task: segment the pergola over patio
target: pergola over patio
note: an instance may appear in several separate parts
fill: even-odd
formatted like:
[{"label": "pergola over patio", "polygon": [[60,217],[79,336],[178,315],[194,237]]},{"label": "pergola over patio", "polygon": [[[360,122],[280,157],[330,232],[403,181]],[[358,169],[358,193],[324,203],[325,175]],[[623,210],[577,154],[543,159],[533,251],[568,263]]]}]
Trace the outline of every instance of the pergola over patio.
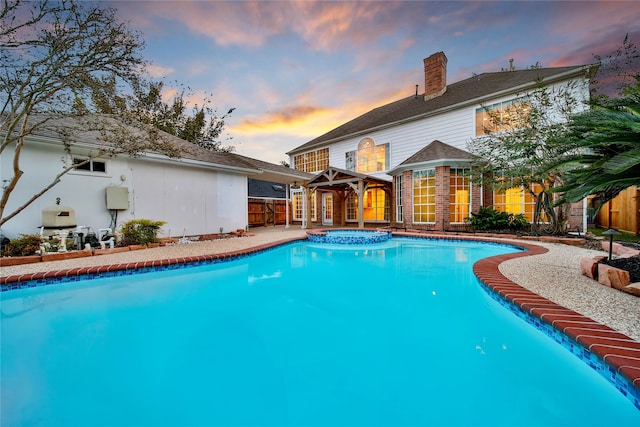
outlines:
[{"label": "pergola over patio", "polygon": [[[329,167],[304,184],[306,197],[306,207],[311,206],[311,198],[317,190],[334,192],[343,202],[351,189],[358,196],[358,228],[364,228],[364,195],[368,189],[383,189],[391,201],[392,187],[392,182],[378,178],[362,174],[333,167]],[[312,228],[311,213],[311,209],[306,209],[306,222],[308,228]],[[341,224],[345,226],[345,218],[343,214]]]}]

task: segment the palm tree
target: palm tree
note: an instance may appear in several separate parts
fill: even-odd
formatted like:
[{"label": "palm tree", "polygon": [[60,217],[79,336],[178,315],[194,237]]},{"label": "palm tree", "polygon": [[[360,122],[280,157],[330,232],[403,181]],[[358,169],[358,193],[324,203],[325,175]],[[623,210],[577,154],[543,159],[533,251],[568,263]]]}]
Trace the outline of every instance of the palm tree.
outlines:
[{"label": "palm tree", "polygon": [[552,190],[563,194],[555,203],[577,202],[590,195],[595,195],[596,203],[601,206],[615,197],[626,188],[640,184],[640,103],[632,97],[605,106],[601,106],[575,116],[570,120],[567,136],[554,142],[566,148],[566,154],[548,166],[548,170],[563,170],[562,185]]}]

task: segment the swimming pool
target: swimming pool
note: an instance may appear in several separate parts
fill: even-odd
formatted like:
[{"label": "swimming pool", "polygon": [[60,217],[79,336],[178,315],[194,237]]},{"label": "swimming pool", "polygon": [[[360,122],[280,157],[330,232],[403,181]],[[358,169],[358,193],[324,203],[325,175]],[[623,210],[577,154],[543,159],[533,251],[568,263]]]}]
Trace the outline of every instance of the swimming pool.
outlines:
[{"label": "swimming pool", "polygon": [[394,425],[639,425],[640,412],[607,381],[555,342],[502,307],[482,289],[470,268],[476,259],[516,250],[508,246],[395,238],[379,246],[345,247],[337,245],[296,243],[226,263],[5,292],[2,297],[2,425]]}]

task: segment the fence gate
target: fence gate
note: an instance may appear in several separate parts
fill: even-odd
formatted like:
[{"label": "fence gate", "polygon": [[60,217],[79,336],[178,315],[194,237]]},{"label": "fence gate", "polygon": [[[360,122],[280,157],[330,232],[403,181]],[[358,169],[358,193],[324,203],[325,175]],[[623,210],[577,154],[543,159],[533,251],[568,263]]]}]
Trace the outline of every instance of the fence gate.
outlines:
[{"label": "fence gate", "polygon": [[248,216],[249,226],[255,227],[258,226],[265,226],[284,225],[286,222],[286,211],[287,207],[286,200],[280,199],[262,199],[250,198],[248,204]]}]

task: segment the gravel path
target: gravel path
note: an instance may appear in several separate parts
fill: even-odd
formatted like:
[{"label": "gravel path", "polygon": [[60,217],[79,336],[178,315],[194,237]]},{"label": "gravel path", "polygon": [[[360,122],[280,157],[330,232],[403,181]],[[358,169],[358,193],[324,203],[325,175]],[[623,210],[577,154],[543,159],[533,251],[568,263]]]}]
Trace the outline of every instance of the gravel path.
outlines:
[{"label": "gravel path", "polygon": [[[534,242],[550,250],[546,254],[510,260],[500,265],[500,271],[511,280],[532,291],[559,304],[609,326],[627,335],[635,340],[640,341],[640,298],[603,286],[581,274],[580,269],[580,258],[602,255],[602,251],[589,250],[566,245]],[[155,248],[75,259],[4,267],[0,267],[0,276],[4,276],[75,268],[153,260],[222,253],[292,238],[305,236],[306,232],[298,227],[287,229],[280,227],[271,227],[251,230],[256,236],[239,237],[214,241],[179,244]]]},{"label": "gravel path", "polygon": [[604,255],[604,251],[589,250],[561,244],[530,242],[546,248],[550,251],[545,254],[514,259],[500,264],[499,269],[506,277],[524,287],[558,304],[582,314],[625,334],[635,340],[640,342],[640,298],[605,286],[581,274],[580,259],[584,257],[591,258],[598,255]]}]

